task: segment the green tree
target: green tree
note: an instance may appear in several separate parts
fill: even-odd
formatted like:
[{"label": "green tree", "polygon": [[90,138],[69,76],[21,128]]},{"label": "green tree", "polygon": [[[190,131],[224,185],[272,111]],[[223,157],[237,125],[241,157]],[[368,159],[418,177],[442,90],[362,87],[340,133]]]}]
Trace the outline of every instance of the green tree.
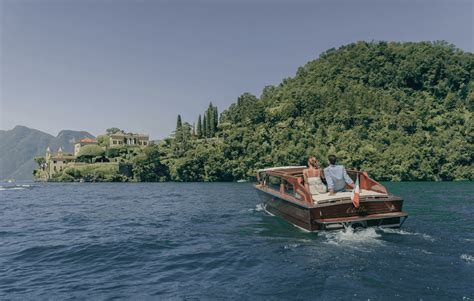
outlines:
[{"label": "green tree", "polygon": [[177,118],[177,122],[176,126],[174,143],[175,153],[177,155],[181,153],[181,151],[183,140],[183,131],[182,120],[180,115],[178,115]]},{"label": "green tree", "polygon": [[198,116],[197,127],[197,135],[198,139],[201,139],[203,136],[202,128],[202,124],[201,115]]},{"label": "green tree", "polygon": [[109,127],[106,131],[107,135],[114,134],[121,132],[122,132],[122,130],[118,128],[114,127],[110,128]]},{"label": "green tree", "polygon": [[215,135],[216,129],[216,124],[217,124],[215,119],[216,117],[214,111],[214,107],[212,104],[212,102],[210,102],[209,106],[206,112],[207,116],[208,123],[209,123],[208,127],[209,131],[208,137],[212,137]]},{"label": "green tree", "polygon": [[177,116],[177,121],[175,133],[175,139],[179,141],[183,140],[182,139],[182,120],[180,115]]},{"label": "green tree", "polygon": [[206,114],[205,112],[206,118],[206,128],[207,138],[208,138],[212,137],[213,133],[213,129],[211,125],[213,121],[212,120],[212,116],[209,111],[210,110],[206,110]]},{"label": "green tree", "polygon": [[214,122],[214,127],[216,133],[218,129],[219,116],[218,111],[218,110],[217,106],[215,106],[214,108],[213,106]]},{"label": "green tree", "polygon": [[95,157],[99,156],[103,156],[105,153],[104,149],[97,145],[92,144],[88,145],[82,146],[77,156],[77,160],[79,161],[92,163],[92,159]]},{"label": "green tree", "polygon": [[208,128],[207,117],[206,115],[208,114],[204,114],[203,118],[202,129],[202,134],[204,138],[207,138],[208,136]]},{"label": "green tree", "polygon": [[133,171],[134,177],[137,181],[144,182],[158,182],[167,181],[169,178],[169,171],[167,166],[161,162],[161,158],[163,154],[160,151],[159,147],[155,145],[152,145],[145,148],[142,153],[137,156],[133,159]]},{"label": "green tree", "polygon": [[100,135],[96,137],[98,138],[97,139],[98,145],[104,147],[108,148],[110,145],[110,137],[107,135]]}]

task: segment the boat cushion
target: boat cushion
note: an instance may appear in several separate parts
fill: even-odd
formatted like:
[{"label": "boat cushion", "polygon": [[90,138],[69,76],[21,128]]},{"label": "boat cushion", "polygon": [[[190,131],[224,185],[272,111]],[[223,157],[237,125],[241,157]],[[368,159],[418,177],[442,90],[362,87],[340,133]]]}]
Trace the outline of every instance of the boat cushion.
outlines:
[{"label": "boat cushion", "polygon": [[[329,195],[329,193],[317,194],[313,194],[312,196],[313,200],[317,203],[323,203],[331,200],[334,199],[350,198],[352,194],[351,190],[348,192],[338,192],[334,195]],[[361,189],[360,192],[360,197],[381,196],[387,196],[387,194],[373,191],[369,190]]]}]

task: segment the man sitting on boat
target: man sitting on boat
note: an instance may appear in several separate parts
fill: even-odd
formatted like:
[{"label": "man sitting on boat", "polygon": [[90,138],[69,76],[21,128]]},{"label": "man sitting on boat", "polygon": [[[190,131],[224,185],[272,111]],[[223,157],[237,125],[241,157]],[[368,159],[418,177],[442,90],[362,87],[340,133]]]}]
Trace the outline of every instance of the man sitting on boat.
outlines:
[{"label": "man sitting on boat", "polygon": [[352,180],[348,175],[346,169],[341,165],[336,165],[336,159],[337,159],[335,155],[329,155],[328,160],[330,165],[324,169],[324,175],[328,186],[329,194],[332,195],[337,192],[341,192],[346,191],[346,184],[353,186],[354,182]]},{"label": "man sitting on boat", "polygon": [[311,192],[312,195],[317,194],[326,193],[327,189],[321,179],[321,171],[319,168],[317,159],[314,157],[310,157],[308,161],[308,168],[303,170],[303,174],[305,183],[305,188]]}]

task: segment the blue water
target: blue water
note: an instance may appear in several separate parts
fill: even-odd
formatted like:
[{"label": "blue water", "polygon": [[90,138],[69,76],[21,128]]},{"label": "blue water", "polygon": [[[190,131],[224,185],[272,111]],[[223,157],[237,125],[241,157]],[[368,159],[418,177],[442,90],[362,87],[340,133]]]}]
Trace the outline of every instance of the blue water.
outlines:
[{"label": "blue water", "polygon": [[221,299],[228,298],[242,300],[270,299],[283,300],[295,299],[414,300],[474,300],[474,183],[387,183],[389,190],[405,198],[405,209],[410,215],[402,230],[369,229],[344,232],[305,233],[282,220],[268,215],[263,210],[250,183],[74,184],[49,184],[24,185],[4,184],[0,187],[0,299]]}]

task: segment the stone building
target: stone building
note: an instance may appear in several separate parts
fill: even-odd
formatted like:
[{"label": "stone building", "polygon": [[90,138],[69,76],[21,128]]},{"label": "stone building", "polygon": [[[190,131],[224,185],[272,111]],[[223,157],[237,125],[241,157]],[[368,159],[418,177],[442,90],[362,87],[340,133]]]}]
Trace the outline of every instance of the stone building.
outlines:
[{"label": "stone building", "polygon": [[135,146],[144,147],[150,144],[148,135],[132,133],[117,132],[117,133],[107,135],[110,137],[110,148],[122,147],[127,146]]},{"label": "stone building", "polygon": [[46,151],[45,160],[45,164],[42,168],[47,172],[49,177],[51,177],[54,173],[62,171],[67,163],[72,162],[77,158],[73,154],[63,153],[61,146],[60,148],[59,148],[57,153],[55,154],[52,153],[49,147],[48,147]]}]

